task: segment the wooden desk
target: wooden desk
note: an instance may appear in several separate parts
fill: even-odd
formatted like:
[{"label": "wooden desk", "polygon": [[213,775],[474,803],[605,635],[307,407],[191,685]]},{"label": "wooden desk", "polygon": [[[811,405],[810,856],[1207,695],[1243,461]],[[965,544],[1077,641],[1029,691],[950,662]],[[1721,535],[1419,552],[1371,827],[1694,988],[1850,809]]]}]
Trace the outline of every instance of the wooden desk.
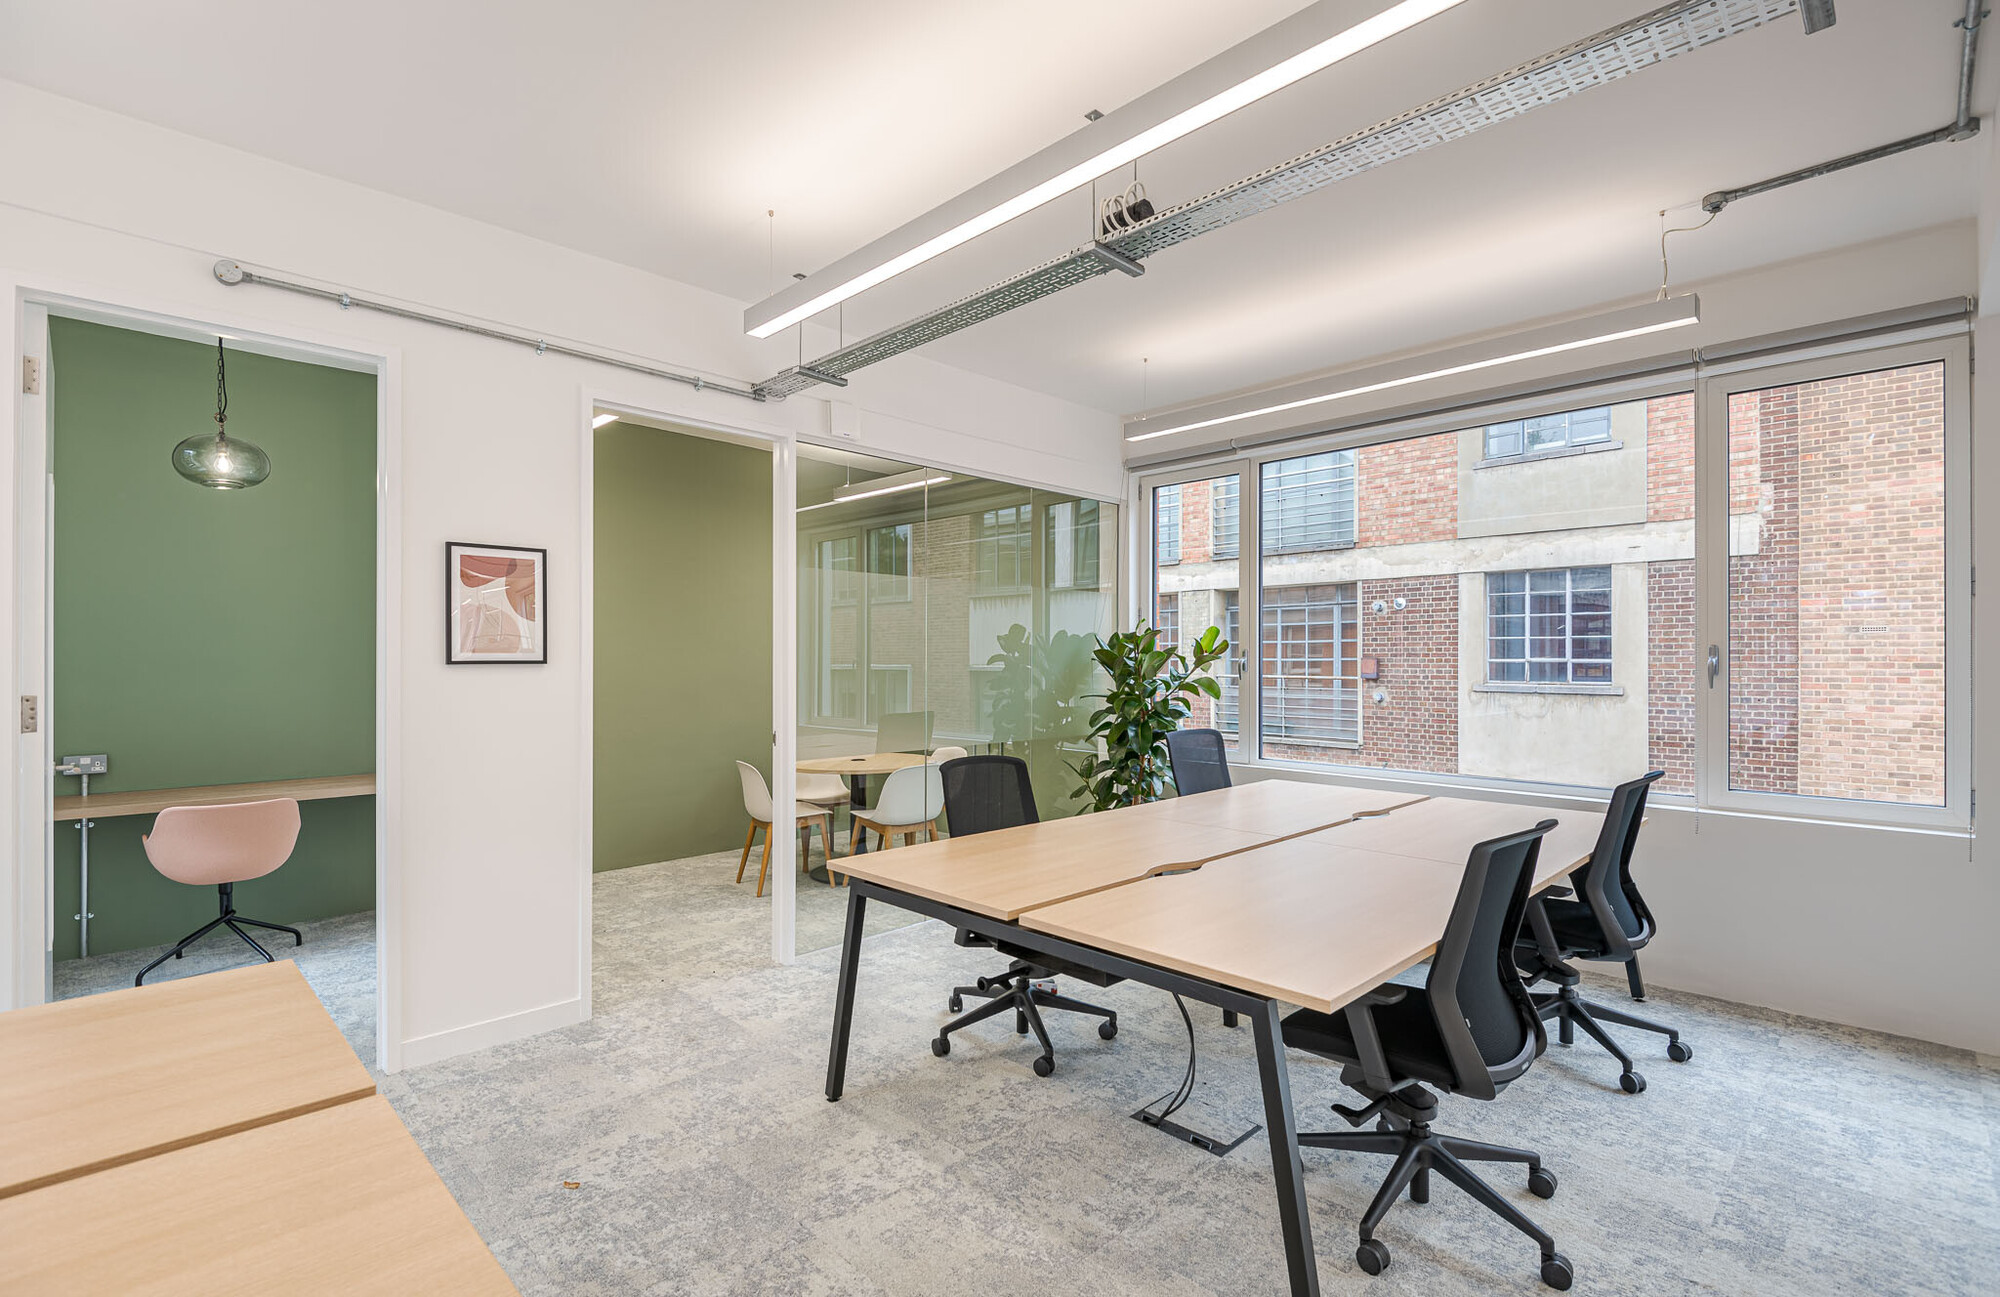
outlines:
[{"label": "wooden desk", "polygon": [[1167,871],[1182,869],[1362,816],[1381,814],[1417,799],[1407,795],[1321,785],[1269,781],[1128,808],[1063,818],[961,838],[950,838],[843,861],[841,873],[1012,922],[1031,910]]},{"label": "wooden desk", "polygon": [[292,962],[279,961],[0,1013],[0,1199],[371,1095],[375,1085]]},{"label": "wooden desk", "polygon": [[0,1200],[0,1292],[29,1294],[115,1294],[128,1297],[261,1293],[457,1297],[513,1294],[517,1292],[385,1099],[371,1096]]},{"label": "wooden desk", "polygon": [[85,818],[104,818],[155,813],[171,807],[212,805],[289,797],[301,801],[372,795],[376,790],[374,774],[357,775],[95,794],[89,797],[67,796],[54,799],[54,820],[58,822]]},{"label": "wooden desk", "polygon": [[929,758],[919,753],[885,752],[814,759],[797,762],[795,768],[801,773],[824,773],[840,775],[853,780],[872,775],[885,775],[900,769],[922,764]]},{"label": "wooden desk", "polygon": [[[1556,817],[1560,824],[1543,841],[1534,887],[1546,888],[1589,858],[1603,815],[1441,798],[1206,863],[1195,872],[1146,879],[1023,914],[1021,926],[1289,1003],[1332,1013],[1371,988],[1430,957],[1450,915],[1471,844]],[[1414,850],[1373,849],[1379,843],[1413,846]]]}]

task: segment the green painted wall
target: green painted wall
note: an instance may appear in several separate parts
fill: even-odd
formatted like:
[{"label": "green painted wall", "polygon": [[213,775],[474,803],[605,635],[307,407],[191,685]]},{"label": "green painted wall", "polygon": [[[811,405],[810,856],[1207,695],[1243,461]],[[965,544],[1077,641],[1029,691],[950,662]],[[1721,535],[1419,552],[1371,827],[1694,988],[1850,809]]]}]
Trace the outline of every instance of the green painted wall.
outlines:
[{"label": "green painted wall", "polygon": [[771,457],[770,453],[695,436],[613,422],[597,432],[595,451],[594,869],[601,871],[737,848],[747,828],[735,760],[749,761],[769,776],[772,663]]},{"label": "green painted wall", "polygon": [[[169,466],[169,451],[182,437],[214,427],[214,347],[63,319],[50,320],[54,509],[54,738],[56,755],[108,753],[111,772],[92,779],[92,793],[369,772],[374,760],[375,377],[239,352],[228,355],[230,431],[262,446],[274,461],[270,479],[247,492],[215,492],[186,483]],[[302,803],[303,826],[295,856],[274,874],[238,886],[235,903],[247,915],[294,923],[373,907],[373,798]],[[170,883],[151,869],[138,840],[152,822],[149,816],[96,821],[91,843],[92,955],[171,942],[215,915],[215,892]],[[77,832],[63,823],[56,827],[56,958],[76,955]],[[79,792],[78,779],[57,777],[58,796]]]}]

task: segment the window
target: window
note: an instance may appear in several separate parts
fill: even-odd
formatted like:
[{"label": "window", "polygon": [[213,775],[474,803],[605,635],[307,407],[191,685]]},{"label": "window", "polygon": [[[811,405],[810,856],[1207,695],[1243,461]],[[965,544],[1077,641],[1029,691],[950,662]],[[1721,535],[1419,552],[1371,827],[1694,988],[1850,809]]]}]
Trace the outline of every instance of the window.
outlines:
[{"label": "window", "polygon": [[1488,681],[1496,683],[1609,685],[1611,681],[1611,567],[1597,567],[1492,573],[1486,579],[1488,614]]},{"label": "window", "polygon": [[1162,594],[1157,599],[1154,624],[1159,632],[1159,643],[1161,647],[1172,648],[1179,646],[1179,621],[1178,596],[1174,594]]},{"label": "window", "polygon": [[1262,610],[1264,671],[1261,695],[1261,727],[1268,746],[1275,740],[1308,743],[1352,743],[1360,741],[1357,667],[1359,635],[1356,585],[1347,584],[1266,588]]},{"label": "window", "polygon": [[1263,467],[1261,504],[1264,554],[1345,547],[1354,544],[1356,530],[1355,483],[1355,452],[1337,450],[1267,463]]},{"label": "window", "polygon": [[1155,493],[1156,543],[1156,561],[1160,564],[1175,564],[1180,561],[1181,541],[1181,487],[1176,484],[1159,487]]},{"label": "window", "polygon": [[873,528],[866,533],[867,573],[871,579],[869,583],[870,598],[875,601],[904,601],[910,598],[910,558],[911,526],[907,524]]},{"label": "window", "polygon": [[1096,589],[1100,583],[1100,558],[1099,502],[1091,500],[1057,502],[1043,507],[1047,521],[1046,564],[1046,584],[1053,589]]},{"label": "window", "polygon": [[869,721],[878,722],[885,715],[907,713],[911,711],[912,668],[906,665],[887,666],[875,665],[869,669]]},{"label": "window", "polygon": [[1211,484],[1211,555],[1217,560],[1237,558],[1239,553],[1238,531],[1239,527],[1238,493],[1239,479],[1234,476],[1215,479]]},{"label": "window", "polygon": [[836,604],[852,604],[856,598],[856,567],[857,539],[851,535],[818,542],[816,566],[819,572],[825,599]]},{"label": "window", "polygon": [[1487,459],[1508,458],[1606,442],[1611,438],[1611,406],[1600,406],[1486,426],[1484,452]]},{"label": "window", "polygon": [[1029,585],[1032,569],[1031,505],[1024,503],[981,513],[975,543],[975,565],[977,589],[981,594],[1025,589]]},{"label": "window", "polygon": [[1223,632],[1229,646],[1223,660],[1221,681],[1222,697],[1217,705],[1214,726],[1224,733],[1228,751],[1235,753],[1239,726],[1239,689],[1247,646],[1240,642],[1238,593],[1232,589],[1224,594],[1224,611]]}]

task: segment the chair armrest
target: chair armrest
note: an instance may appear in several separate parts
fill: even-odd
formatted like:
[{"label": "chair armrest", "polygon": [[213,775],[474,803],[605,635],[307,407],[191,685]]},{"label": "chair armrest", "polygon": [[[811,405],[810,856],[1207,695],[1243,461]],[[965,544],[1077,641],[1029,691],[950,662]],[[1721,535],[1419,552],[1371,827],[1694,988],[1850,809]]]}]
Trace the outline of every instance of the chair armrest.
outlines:
[{"label": "chair armrest", "polygon": [[1556,940],[1541,897],[1530,898],[1527,909],[1527,924],[1541,960],[1552,969],[1563,968],[1562,952]]},{"label": "chair armrest", "polygon": [[1571,887],[1563,885],[1553,885],[1543,890],[1541,896],[1545,898],[1566,898],[1573,897],[1575,893]]},{"label": "chair armrest", "polygon": [[1371,1006],[1394,1004],[1406,998],[1409,993],[1409,987],[1393,983],[1385,983],[1353,1001],[1354,1004]]},{"label": "chair armrest", "polygon": [[1376,999],[1386,988],[1379,988],[1344,1006],[1344,1010],[1356,1048],[1357,1058],[1367,1085],[1379,1093],[1389,1093],[1396,1087],[1373,1019],[1372,1008],[1377,1003],[1392,1003],[1403,995],[1396,994],[1387,999]]}]

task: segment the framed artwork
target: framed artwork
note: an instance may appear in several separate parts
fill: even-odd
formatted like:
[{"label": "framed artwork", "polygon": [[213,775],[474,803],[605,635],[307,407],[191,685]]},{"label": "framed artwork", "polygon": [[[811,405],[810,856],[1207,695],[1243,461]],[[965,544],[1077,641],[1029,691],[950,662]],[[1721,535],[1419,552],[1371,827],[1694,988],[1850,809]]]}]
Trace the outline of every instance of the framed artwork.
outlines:
[{"label": "framed artwork", "polygon": [[451,542],[447,544],[447,663],[547,663],[546,549]]}]

